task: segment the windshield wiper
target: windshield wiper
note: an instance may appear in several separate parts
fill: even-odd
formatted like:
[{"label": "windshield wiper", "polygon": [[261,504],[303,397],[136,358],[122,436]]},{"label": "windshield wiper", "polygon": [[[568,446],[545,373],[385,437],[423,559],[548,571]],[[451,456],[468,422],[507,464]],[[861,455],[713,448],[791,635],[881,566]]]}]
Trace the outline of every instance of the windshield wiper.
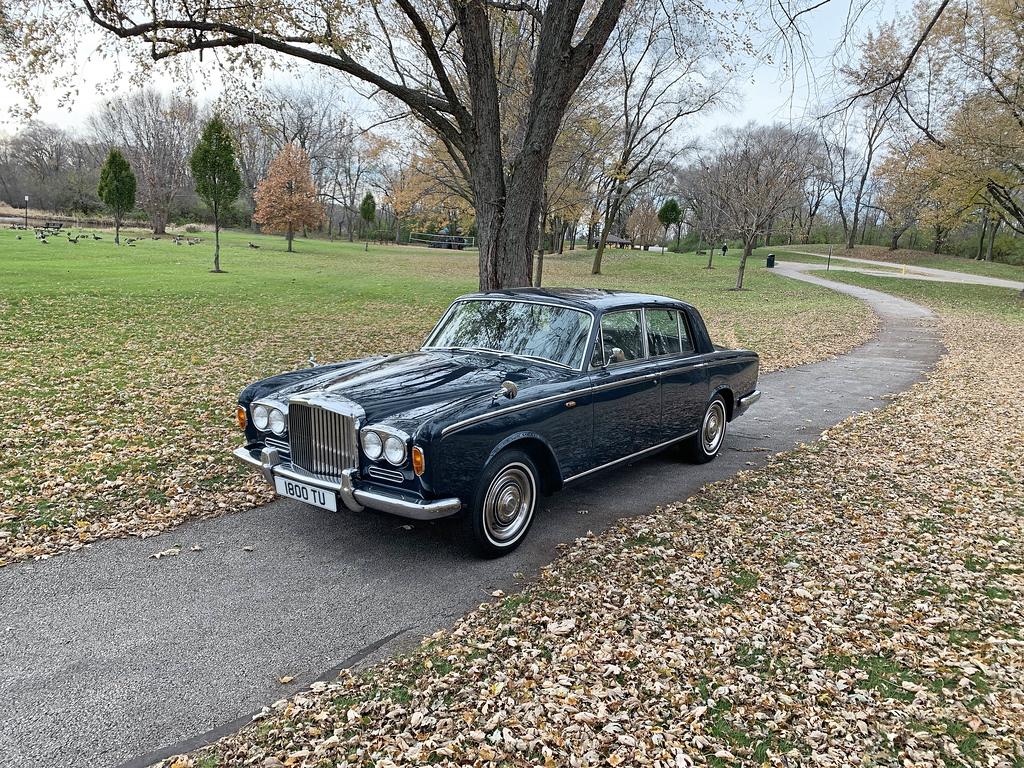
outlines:
[{"label": "windshield wiper", "polygon": [[564,363],[540,356],[514,353],[503,353],[510,356],[558,366],[566,368],[570,370],[575,370],[572,366]]}]

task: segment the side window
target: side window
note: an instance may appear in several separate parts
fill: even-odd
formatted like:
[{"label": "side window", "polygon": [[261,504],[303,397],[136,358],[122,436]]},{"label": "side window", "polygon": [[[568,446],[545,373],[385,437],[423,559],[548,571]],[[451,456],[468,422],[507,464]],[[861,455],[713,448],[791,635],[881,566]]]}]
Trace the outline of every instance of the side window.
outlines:
[{"label": "side window", "polygon": [[682,352],[687,354],[696,351],[688,327],[686,315],[683,313],[678,313],[679,323],[679,327],[681,342],[681,348]]},{"label": "side window", "polygon": [[674,310],[648,309],[646,315],[649,353],[652,357],[677,354],[681,351],[678,313]]},{"label": "side window", "polygon": [[[602,329],[604,358],[610,364],[639,359],[644,356],[640,314],[640,310],[630,310],[603,315],[601,323]],[[614,353],[615,348],[621,351],[621,359]]]}]

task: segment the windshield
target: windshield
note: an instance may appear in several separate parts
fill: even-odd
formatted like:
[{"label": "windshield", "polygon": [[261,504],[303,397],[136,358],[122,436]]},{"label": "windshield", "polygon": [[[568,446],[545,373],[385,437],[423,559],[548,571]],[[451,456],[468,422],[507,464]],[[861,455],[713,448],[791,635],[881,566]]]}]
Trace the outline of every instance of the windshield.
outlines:
[{"label": "windshield", "polygon": [[573,368],[580,368],[589,337],[592,319],[588,313],[563,307],[527,302],[492,300],[469,300],[454,304],[423,348],[444,349],[475,349],[538,359]]}]

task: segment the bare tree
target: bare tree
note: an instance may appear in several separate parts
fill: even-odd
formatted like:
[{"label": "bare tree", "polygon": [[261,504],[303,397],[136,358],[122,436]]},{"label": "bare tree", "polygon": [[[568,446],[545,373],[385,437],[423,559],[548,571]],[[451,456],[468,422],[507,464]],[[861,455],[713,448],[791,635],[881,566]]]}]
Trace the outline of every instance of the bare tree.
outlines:
[{"label": "bare tree", "polygon": [[150,216],[155,234],[165,233],[170,211],[176,197],[190,185],[188,159],[197,140],[201,124],[198,107],[191,99],[176,95],[165,95],[152,88],[110,101],[108,106],[92,116],[89,123],[98,140],[110,147],[121,148],[138,177],[138,205]]},{"label": "bare tree", "polygon": [[93,145],[60,126],[33,121],[7,143],[8,156],[0,169],[0,188],[10,204],[20,207],[25,193],[30,196],[35,207],[63,213],[94,213],[101,207],[96,191],[102,159]]},{"label": "bare tree", "polygon": [[705,73],[713,57],[706,37],[699,41],[677,28],[664,6],[657,6],[623,20],[610,47],[608,67],[613,74],[610,80],[616,90],[617,103],[614,144],[605,171],[607,181],[602,232],[592,267],[592,274],[600,274],[603,255],[610,231],[627,199],[665,177],[679,151],[672,141],[672,133],[681,120],[712,105],[724,89],[723,82]]},{"label": "bare tree", "polygon": [[716,192],[717,178],[712,167],[698,162],[683,169],[678,173],[677,180],[679,196],[685,203],[683,207],[683,217],[688,227],[698,233],[698,252],[701,238],[708,242],[708,262],[705,269],[713,269],[714,245],[723,235],[726,225],[726,217],[722,202]]},{"label": "bare tree", "polygon": [[780,125],[764,126],[749,124],[743,128],[724,131],[715,150],[705,161],[703,166],[709,185],[713,183],[713,196],[722,211],[727,229],[741,239],[744,246],[734,290],[742,290],[745,265],[758,239],[769,232],[773,221],[797,198],[809,174],[805,137],[802,133]]}]

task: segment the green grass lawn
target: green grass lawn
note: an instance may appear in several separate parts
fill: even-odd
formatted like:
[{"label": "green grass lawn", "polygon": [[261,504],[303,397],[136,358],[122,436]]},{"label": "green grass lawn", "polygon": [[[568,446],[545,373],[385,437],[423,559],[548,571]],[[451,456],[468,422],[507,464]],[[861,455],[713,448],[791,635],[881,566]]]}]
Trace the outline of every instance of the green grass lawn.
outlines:
[{"label": "green grass lawn", "polygon": [[[264,502],[270,493],[253,475],[234,464],[228,452],[240,441],[233,410],[238,390],[258,378],[304,365],[312,353],[321,362],[415,349],[452,298],[477,289],[477,253],[375,245],[296,238],[295,253],[287,254],[283,238],[223,232],[220,265],[228,274],[213,274],[213,237],[191,247],[144,236],[132,247],[115,247],[109,233],[73,244],[57,235],[46,245],[10,230],[0,230],[0,406],[6,416],[0,426],[0,563],[75,548],[94,538],[164,528],[185,517],[231,511]],[[758,350],[766,370],[823,358],[859,342],[871,326],[866,308],[853,300],[814,286],[782,280],[759,264],[749,264],[743,292],[731,292],[738,258],[719,259],[714,270],[703,270],[704,257],[625,251],[607,253],[602,276],[590,275],[592,253],[577,251],[547,258],[544,272],[547,285],[590,286],[657,292],[687,299],[702,309],[716,342]]]}]

